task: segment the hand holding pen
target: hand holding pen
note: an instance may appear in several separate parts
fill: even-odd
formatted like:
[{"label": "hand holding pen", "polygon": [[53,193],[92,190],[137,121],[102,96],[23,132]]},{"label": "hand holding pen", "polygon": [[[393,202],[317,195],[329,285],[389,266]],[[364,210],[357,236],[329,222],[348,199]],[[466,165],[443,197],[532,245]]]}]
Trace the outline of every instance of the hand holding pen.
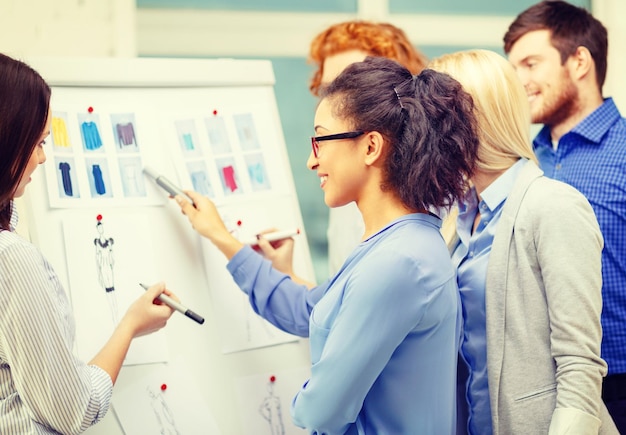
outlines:
[{"label": "hand holding pen", "polygon": [[260,232],[254,240],[242,240],[248,244],[256,251],[260,252],[264,257],[270,261],[275,269],[294,277],[293,266],[294,241],[293,237],[299,234],[299,229],[289,230],[284,230],[280,231],[273,229]]},{"label": "hand holding pen", "polygon": [[118,326],[129,331],[133,337],[143,336],[156,331],[162,328],[166,325],[167,321],[173,314],[174,310],[165,304],[159,305],[153,302],[161,294],[167,293],[172,297],[176,296],[165,288],[165,284],[159,283],[152,286],[142,295],[131,304],[123,317],[120,321]]},{"label": "hand holding pen", "polygon": [[215,204],[208,198],[194,191],[184,191],[185,195],[189,197],[192,202],[189,202],[183,195],[176,195],[174,198],[184,214],[189,220],[194,230],[211,241],[229,260],[245,245],[234,237],[225,225]]},{"label": "hand holding pen", "polygon": [[184,196],[185,198],[193,203],[193,201],[187,196],[186,196],[185,192],[163,175],[158,172],[150,167],[147,166],[143,168],[144,175],[145,174],[154,181],[157,185],[170,194],[171,197],[178,195]]},{"label": "hand holding pen", "polygon": [[211,241],[229,260],[247,244],[260,251],[270,260],[276,269],[291,276],[295,281],[313,288],[314,284],[297,276],[293,271],[293,236],[301,233],[299,229],[292,229],[259,233],[255,239],[240,241],[227,229],[214,203],[208,198],[194,191],[182,190],[150,168],[144,168],[144,172],[173,197],[181,209],[182,213],[188,218],[194,230]]},{"label": "hand holding pen", "polygon": [[[200,324],[203,324],[205,319],[201,316],[186,307],[181,303],[175,300],[164,292],[159,294],[156,298],[164,304],[173,309],[181,313]],[[142,283],[138,284],[147,291],[151,288],[150,287]]]}]

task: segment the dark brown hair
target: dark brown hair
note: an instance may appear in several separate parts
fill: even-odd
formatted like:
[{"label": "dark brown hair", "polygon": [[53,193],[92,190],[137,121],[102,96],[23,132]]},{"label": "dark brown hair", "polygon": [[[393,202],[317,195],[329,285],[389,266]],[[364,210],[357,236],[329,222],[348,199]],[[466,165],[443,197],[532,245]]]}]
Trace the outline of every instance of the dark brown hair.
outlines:
[{"label": "dark brown hair", "polygon": [[600,21],[595,18],[585,9],[560,0],[547,0],[536,4],[527,9],[517,16],[510,26],[503,39],[505,53],[509,53],[513,45],[524,35],[529,32],[539,30],[549,30],[551,34],[551,43],[559,51],[562,63],[575,53],[578,47],[586,47],[590,52],[595,64],[596,76],[598,86],[601,91],[606,77],[607,65],[608,40],[607,31]]},{"label": "dark brown hair", "polygon": [[426,65],[428,61],[426,57],[412,45],[405,33],[397,27],[388,23],[377,23],[366,21],[356,20],[339,23],[331,26],[316,36],[312,41],[310,47],[309,62],[316,65],[316,69],[311,79],[309,88],[312,94],[317,96],[320,88],[324,62],[327,57],[351,50],[359,50],[371,56],[385,57],[397,61],[415,74],[419,73]]},{"label": "dark brown hair", "polygon": [[0,53],[0,229],[9,229],[12,210],[12,199],[24,171],[45,127],[48,115],[51,91],[49,87],[38,73],[24,63]]},{"label": "dark brown hair", "polygon": [[391,146],[385,157],[385,179],[382,189],[394,191],[408,208],[413,210],[448,207],[461,197],[466,190],[468,180],[473,173],[477,157],[478,143],[472,98],[457,81],[445,74],[426,69],[416,76],[397,62],[384,58],[367,57],[364,61],[349,65],[329,86],[322,89],[322,98],[330,98],[334,115],[349,122],[354,130],[378,131]]}]

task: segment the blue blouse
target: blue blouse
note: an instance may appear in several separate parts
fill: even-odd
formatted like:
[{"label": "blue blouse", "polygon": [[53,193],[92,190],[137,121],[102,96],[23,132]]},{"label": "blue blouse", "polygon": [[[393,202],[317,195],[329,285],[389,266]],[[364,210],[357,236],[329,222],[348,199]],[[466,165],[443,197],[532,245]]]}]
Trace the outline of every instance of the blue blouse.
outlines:
[{"label": "blue blouse", "polygon": [[[458,280],[464,324],[461,351],[463,361],[467,364],[470,373],[467,382],[466,398],[469,407],[468,426],[468,433],[486,435],[492,433],[491,411],[488,384],[485,293],[487,269],[491,248],[503,207],[520,170],[528,160],[520,159],[486,188],[482,193],[480,201],[473,187],[459,205],[459,215],[457,219],[457,231],[460,241],[452,255],[453,264],[458,268]],[[475,217],[480,210],[480,220],[476,229],[472,233]]]},{"label": "blue blouse", "polygon": [[309,292],[306,287],[295,284],[289,277],[272,269],[271,264],[246,246],[231,259],[228,267],[238,285],[248,294],[254,310],[285,331],[310,336],[312,374],[293,400],[292,417],[295,424],[306,429],[312,434],[452,434],[455,430],[455,389],[457,352],[460,333],[460,306],[455,273],[444,241],[439,232],[440,218],[423,214],[411,214],[395,220],[358,246],[334,278]]}]

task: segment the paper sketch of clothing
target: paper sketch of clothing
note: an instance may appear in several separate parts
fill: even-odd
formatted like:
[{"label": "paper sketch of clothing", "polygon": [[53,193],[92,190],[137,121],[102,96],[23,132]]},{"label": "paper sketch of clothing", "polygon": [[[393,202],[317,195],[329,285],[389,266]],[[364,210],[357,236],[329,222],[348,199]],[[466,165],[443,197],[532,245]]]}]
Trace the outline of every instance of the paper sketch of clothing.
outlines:
[{"label": "paper sketch of clothing", "polygon": [[194,190],[203,195],[208,196],[212,196],[213,193],[209,182],[207,178],[207,173],[200,171],[194,172],[190,174],[193,186],[194,186]]},{"label": "paper sketch of clothing", "polygon": [[255,184],[263,185],[265,181],[264,172],[264,167],[259,163],[255,164],[248,167],[248,171],[251,179]]},{"label": "paper sketch of clothing", "polygon": [[235,172],[233,167],[229,165],[222,168],[223,178],[224,176],[224,182],[227,188],[232,192],[234,192],[238,188],[235,177]]},{"label": "paper sketch of clothing", "polygon": [[253,117],[251,113],[245,113],[243,114],[234,115],[233,119],[234,121],[241,148],[244,150],[258,149],[260,146],[258,140]]},{"label": "paper sketch of clothing", "polygon": [[61,173],[63,188],[65,195],[69,196],[73,196],[72,182],[70,174],[71,168],[70,164],[66,162],[60,162],[59,167]]},{"label": "paper sketch of clothing", "polygon": [[181,435],[177,428],[174,417],[164,397],[163,393],[156,392],[148,386],[146,389],[150,398],[150,403],[157,423],[159,427],[159,433],[163,435]]},{"label": "paper sketch of clothing", "polygon": [[132,145],[136,145],[136,139],[133,124],[129,122],[124,124],[116,124],[117,137],[120,147]]},{"label": "paper sketch of clothing", "polygon": [[66,124],[64,119],[59,117],[52,117],[51,124],[52,133],[52,137],[54,145],[58,147],[67,148],[71,147],[69,136],[67,130]]},{"label": "paper sketch of clothing", "polygon": [[123,176],[123,181],[125,189],[126,196],[137,196],[141,193],[138,179],[139,174],[135,166],[127,165],[122,168]]},{"label": "paper sketch of clothing", "polygon": [[102,146],[102,141],[96,123],[90,121],[86,121],[81,124],[81,131],[82,131],[85,144],[85,148],[88,150],[96,150]]},{"label": "paper sketch of clothing", "polygon": [[268,394],[263,400],[259,408],[259,412],[268,423],[271,431],[271,435],[285,435],[285,429],[283,421],[280,399],[278,396],[274,395],[274,382],[270,381],[267,386]]},{"label": "paper sketch of clothing", "polygon": [[118,323],[118,311],[114,281],[114,253],[113,249],[114,239],[104,235],[104,228],[99,214],[96,226],[98,236],[94,240],[96,263],[98,274],[98,280],[101,287],[106,293],[114,325]]},{"label": "paper sketch of clothing", "polygon": [[259,154],[245,156],[245,160],[252,189],[255,191],[266,190],[270,190],[270,181],[267,175],[266,168],[263,161],[263,156]]},{"label": "paper sketch of clothing", "polygon": [[189,133],[183,133],[182,137],[184,144],[185,150],[190,151],[194,150],[195,148],[193,141],[192,135]]},{"label": "paper sketch of clothing", "polygon": [[100,166],[101,165],[95,164],[93,165],[92,166],[92,172],[94,180],[95,189],[98,194],[102,195],[106,193],[106,189],[102,175],[102,172]]}]

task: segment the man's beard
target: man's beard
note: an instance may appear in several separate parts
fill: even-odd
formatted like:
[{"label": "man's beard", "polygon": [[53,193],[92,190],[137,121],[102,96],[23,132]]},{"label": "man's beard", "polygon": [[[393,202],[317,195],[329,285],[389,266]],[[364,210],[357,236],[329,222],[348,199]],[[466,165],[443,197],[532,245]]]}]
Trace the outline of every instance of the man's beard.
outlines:
[{"label": "man's beard", "polygon": [[542,106],[538,112],[533,111],[531,114],[533,123],[539,123],[552,126],[561,124],[578,111],[578,90],[568,75],[562,78],[563,85],[557,89],[553,88],[549,89],[552,91],[549,95],[542,92],[542,97],[544,100]]}]

